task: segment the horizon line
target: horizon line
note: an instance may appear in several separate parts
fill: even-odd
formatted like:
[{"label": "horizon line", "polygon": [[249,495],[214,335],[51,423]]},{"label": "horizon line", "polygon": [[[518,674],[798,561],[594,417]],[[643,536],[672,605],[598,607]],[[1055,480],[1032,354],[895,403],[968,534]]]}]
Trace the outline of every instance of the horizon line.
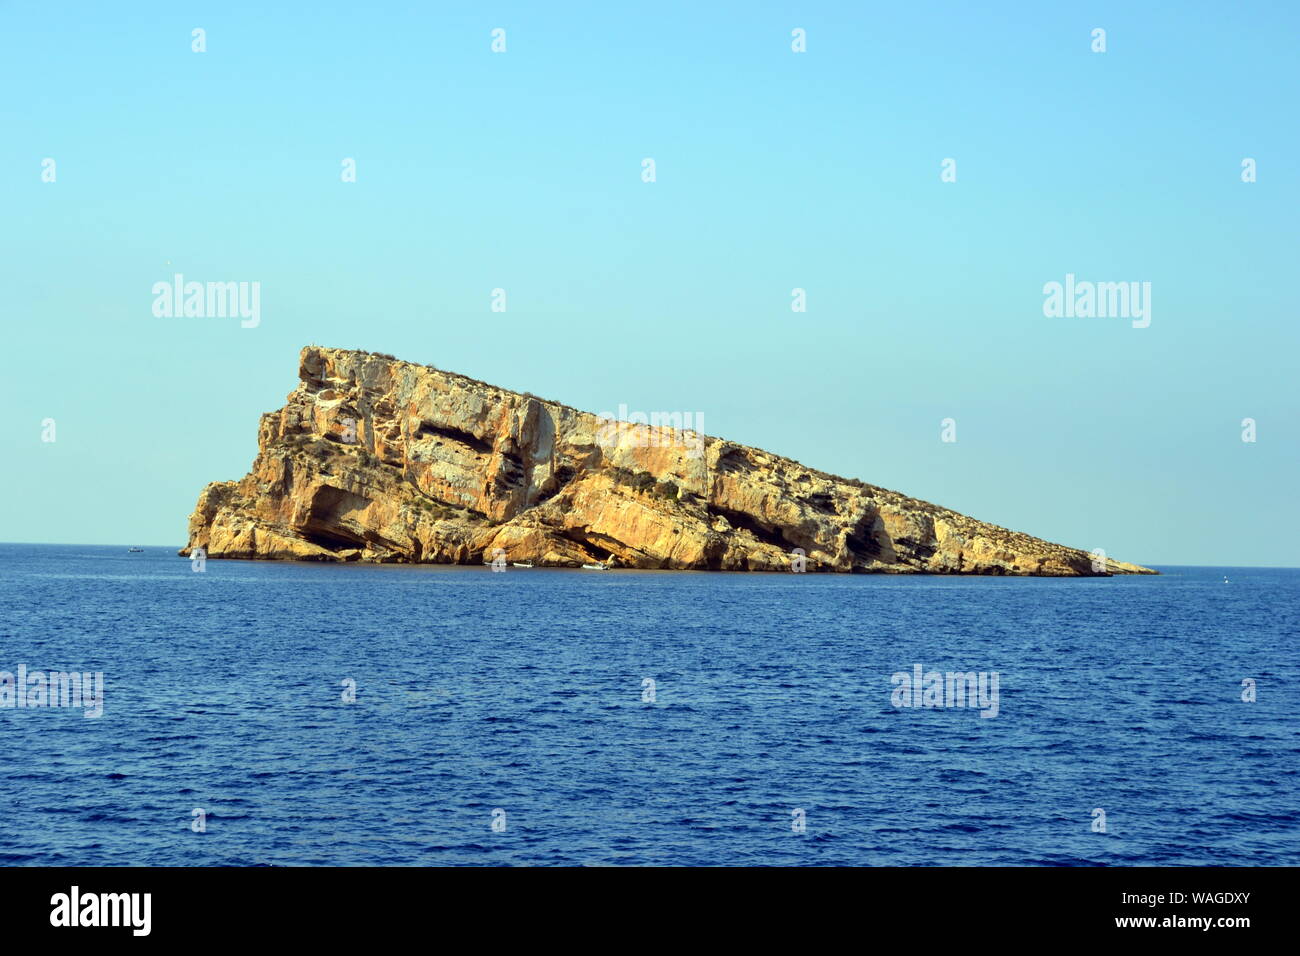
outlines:
[{"label": "horizon line", "polygon": [[[18,545],[42,547],[117,547],[128,548],[132,547],[172,549],[173,545],[153,544],[62,542],[40,542],[0,541],[0,546],[9,545]],[[1300,566],[1274,565],[1236,565],[1178,564],[1156,562],[1144,564],[1145,567],[1157,568],[1161,567],[1172,568],[1217,569],[1271,570],[1300,570]],[[173,546],[178,551],[186,545]],[[953,575],[978,577],[982,575]],[[265,559],[246,559],[250,560],[267,560]]]}]

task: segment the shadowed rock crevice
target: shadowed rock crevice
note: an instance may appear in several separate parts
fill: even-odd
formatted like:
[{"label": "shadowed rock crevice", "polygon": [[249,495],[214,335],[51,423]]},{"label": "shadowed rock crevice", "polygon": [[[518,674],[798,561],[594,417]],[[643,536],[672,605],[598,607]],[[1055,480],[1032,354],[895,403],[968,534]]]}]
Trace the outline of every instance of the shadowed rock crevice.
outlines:
[{"label": "shadowed rock crevice", "polygon": [[191,516],[187,548],[203,547],[213,557],[478,564],[501,547],[511,561],[567,567],[613,559],[617,567],[789,571],[794,548],[805,551],[808,571],[1072,576],[1154,571],[1109,560],[1095,572],[1090,554],[1002,528],[861,481],[836,477],[762,450],[703,436],[688,442],[645,441],[650,429],[608,427],[607,421],[564,405],[497,388],[464,376],[365,352],[309,346],[300,353],[299,384],[283,408],[262,416],[258,426],[259,449],[249,474],[239,482],[216,482],[205,487]]},{"label": "shadowed rock crevice", "polygon": [[746,531],[758,541],[776,548],[786,555],[801,545],[786,537],[781,528],[767,525],[751,515],[741,511],[714,505],[709,507],[709,512],[713,515],[724,517],[732,528]]},{"label": "shadowed rock crevice", "polygon": [[430,438],[438,438],[466,446],[476,453],[486,455],[491,454],[492,450],[491,444],[468,432],[452,427],[422,420],[418,425],[413,437],[417,439]]}]

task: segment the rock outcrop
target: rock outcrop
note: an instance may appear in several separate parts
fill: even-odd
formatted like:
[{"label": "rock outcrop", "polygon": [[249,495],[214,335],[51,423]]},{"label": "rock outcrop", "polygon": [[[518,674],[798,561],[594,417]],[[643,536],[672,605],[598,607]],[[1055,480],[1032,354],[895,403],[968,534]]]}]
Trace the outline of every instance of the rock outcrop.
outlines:
[{"label": "rock outcrop", "polygon": [[460,375],[371,353],[311,346],[301,352],[298,384],[282,409],[261,416],[258,455],[242,481],[209,483],[190,518],[187,553],[201,546],[211,558],[480,564],[498,557],[548,567],[600,562],[632,568],[788,571],[800,548],[808,571],[902,572],[1058,576],[1156,572],[1111,560],[1095,572],[1091,554],[997,527],[892,491],[818,472],[787,458],[668,425],[626,425],[532,396],[500,389]]}]

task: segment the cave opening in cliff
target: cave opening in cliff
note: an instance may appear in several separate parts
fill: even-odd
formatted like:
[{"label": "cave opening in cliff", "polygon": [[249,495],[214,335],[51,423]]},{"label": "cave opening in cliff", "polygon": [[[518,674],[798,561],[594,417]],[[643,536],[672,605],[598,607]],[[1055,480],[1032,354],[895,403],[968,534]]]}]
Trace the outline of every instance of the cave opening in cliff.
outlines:
[{"label": "cave opening in cliff", "polygon": [[303,529],[302,535],[308,542],[331,551],[338,551],[364,547],[366,543],[365,539],[358,535],[350,535],[338,529],[326,529],[318,526]]},{"label": "cave opening in cliff", "polygon": [[561,532],[564,537],[582,547],[594,558],[604,563],[617,556],[614,552],[599,544],[590,536],[586,534],[580,529],[568,528]]}]

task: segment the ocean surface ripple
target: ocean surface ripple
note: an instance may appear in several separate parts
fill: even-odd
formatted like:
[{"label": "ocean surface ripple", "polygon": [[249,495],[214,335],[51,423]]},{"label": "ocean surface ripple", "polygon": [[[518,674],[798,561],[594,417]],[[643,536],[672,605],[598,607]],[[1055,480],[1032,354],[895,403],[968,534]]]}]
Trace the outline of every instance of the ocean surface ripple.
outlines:
[{"label": "ocean surface ripple", "polygon": [[[936,577],[617,572],[208,561],[202,574],[168,548],[0,545],[0,671],[103,671],[106,701],[99,719],[73,708],[0,708],[7,771],[0,776],[0,865],[1128,865],[1300,865],[1300,660],[1300,570],[1161,568],[1164,576],[1074,580]],[[976,707],[895,708],[891,675],[923,670],[999,673],[998,714],[986,719]],[[1242,702],[1245,678],[1256,680],[1256,702]],[[1105,810],[1106,832],[1094,832],[1094,810]]]}]

